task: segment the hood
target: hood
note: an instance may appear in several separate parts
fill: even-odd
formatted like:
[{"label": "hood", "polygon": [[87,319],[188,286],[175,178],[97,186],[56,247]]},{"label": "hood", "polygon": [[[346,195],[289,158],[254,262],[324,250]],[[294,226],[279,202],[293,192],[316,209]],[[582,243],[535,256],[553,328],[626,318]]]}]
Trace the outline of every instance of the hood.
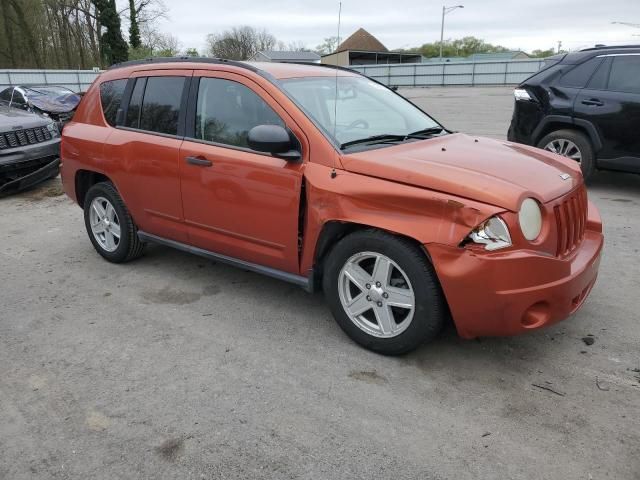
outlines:
[{"label": "hood", "polygon": [[42,116],[29,112],[13,108],[9,109],[4,106],[0,106],[0,132],[8,132],[12,131],[45,126],[52,122],[51,120]]},{"label": "hood", "polygon": [[53,113],[65,113],[73,111],[77,106],[80,101],[81,97],[76,94],[71,93],[67,95],[56,97],[41,95],[33,95],[29,96],[29,102],[37,108],[43,111]]},{"label": "hood", "polygon": [[390,180],[447,193],[514,211],[518,210],[522,200],[527,197],[533,197],[543,204],[570,191],[583,182],[577,163],[546,151],[505,141],[472,137],[462,134],[451,134],[444,136],[349,154],[342,156],[342,164],[347,171]]}]

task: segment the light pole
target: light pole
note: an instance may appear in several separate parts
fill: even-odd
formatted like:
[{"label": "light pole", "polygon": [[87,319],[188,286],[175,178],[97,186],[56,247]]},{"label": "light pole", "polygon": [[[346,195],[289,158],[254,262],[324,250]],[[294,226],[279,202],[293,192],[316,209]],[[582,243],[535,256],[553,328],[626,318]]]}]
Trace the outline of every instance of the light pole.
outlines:
[{"label": "light pole", "polygon": [[443,55],[443,45],[444,25],[445,15],[449,13],[458,8],[464,8],[464,6],[463,5],[459,5],[448,7],[447,7],[443,5],[442,10],[441,32],[440,43],[440,50],[439,57],[440,61],[442,61]]}]

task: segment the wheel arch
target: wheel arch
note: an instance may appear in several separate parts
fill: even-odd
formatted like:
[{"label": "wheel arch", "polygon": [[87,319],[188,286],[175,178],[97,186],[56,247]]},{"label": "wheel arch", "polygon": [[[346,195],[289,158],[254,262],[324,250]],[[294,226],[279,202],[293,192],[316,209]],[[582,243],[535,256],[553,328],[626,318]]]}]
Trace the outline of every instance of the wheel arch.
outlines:
[{"label": "wheel arch", "polygon": [[378,226],[349,221],[335,220],[328,220],[323,225],[318,236],[313,257],[313,276],[314,290],[319,289],[322,281],[324,265],[326,259],[335,245],[343,238],[352,233],[365,230],[375,230],[383,232],[408,241],[412,243],[423,252],[429,263],[433,264],[431,257],[428,251],[422,243],[413,237]]},{"label": "wheel arch", "polygon": [[532,135],[534,147],[547,135],[558,130],[574,130],[587,136],[595,152],[599,151],[602,147],[602,143],[596,127],[592,123],[587,120],[574,118],[567,116],[551,115],[544,118]]},{"label": "wheel arch", "polygon": [[80,207],[83,208],[86,195],[89,189],[94,185],[98,183],[107,181],[108,182],[113,183],[111,179],[103,173],[95,171],[83,169],[81,169],[77,171],[76,170],[74,182],[76,200]]}]

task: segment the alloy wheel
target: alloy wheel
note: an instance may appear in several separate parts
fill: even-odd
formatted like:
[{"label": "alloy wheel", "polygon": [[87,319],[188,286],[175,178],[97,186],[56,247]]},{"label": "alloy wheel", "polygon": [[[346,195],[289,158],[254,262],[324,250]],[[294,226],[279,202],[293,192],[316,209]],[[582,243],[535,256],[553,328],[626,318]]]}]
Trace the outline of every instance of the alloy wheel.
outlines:
[{"label": "alloy wheel", "polygon": [[565,139],[556,139],[549,142],[543,149],[566,157],[574,160],[580,164],[582,159],[582,154],[580,150],[577,145],[573,142],[569,140]]},{"label": "alloy wheel", "polygon": [[89,218],[92,232],[95,239],[101,247],[108,252],[112,252],[116,250],[120,243],[121,233],[120,222],[117,214],[112,204],[106,198],[99,196],[91,201]]},{"label": "alloy wheel", "polygon": [[349,258],[345,263],[338,276],[338,292],[343,309],[351,321],[359,328],[370,335],[381,338],[391,338],[399,335],[409,327],[413,318],[415,309],[415,296],[413,288],[406,273],[392,260],[383,254],[372,252],[360,252]]}]

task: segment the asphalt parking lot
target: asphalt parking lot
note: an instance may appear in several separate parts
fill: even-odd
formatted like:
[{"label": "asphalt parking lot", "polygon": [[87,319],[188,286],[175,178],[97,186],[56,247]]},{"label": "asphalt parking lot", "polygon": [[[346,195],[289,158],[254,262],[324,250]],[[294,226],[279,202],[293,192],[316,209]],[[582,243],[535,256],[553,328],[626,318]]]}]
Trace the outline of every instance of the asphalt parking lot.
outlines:
[{"label": "asphalt parking lot", "polygon": [[[0,479],[299,479],[640,479],[640,265],[640,175],[601,173],[589,188],[604,219],[606,242],[598,283],[583,308],[574,317],[553,327],[519,337],[462,341],[449,329],[435,342],[403,358],[386,358],[361,349],[349,340],[334,322],[320,294],[312,296],[293,286],[162,247],[150,247],[144,257],[128,265],[111,265],[97,256],[86,235],[80,209],[62,195],[58,180],[0,202]],[[511,88],[451,88],[401,91],[452,129],[504,139],[511,113]]]}]

